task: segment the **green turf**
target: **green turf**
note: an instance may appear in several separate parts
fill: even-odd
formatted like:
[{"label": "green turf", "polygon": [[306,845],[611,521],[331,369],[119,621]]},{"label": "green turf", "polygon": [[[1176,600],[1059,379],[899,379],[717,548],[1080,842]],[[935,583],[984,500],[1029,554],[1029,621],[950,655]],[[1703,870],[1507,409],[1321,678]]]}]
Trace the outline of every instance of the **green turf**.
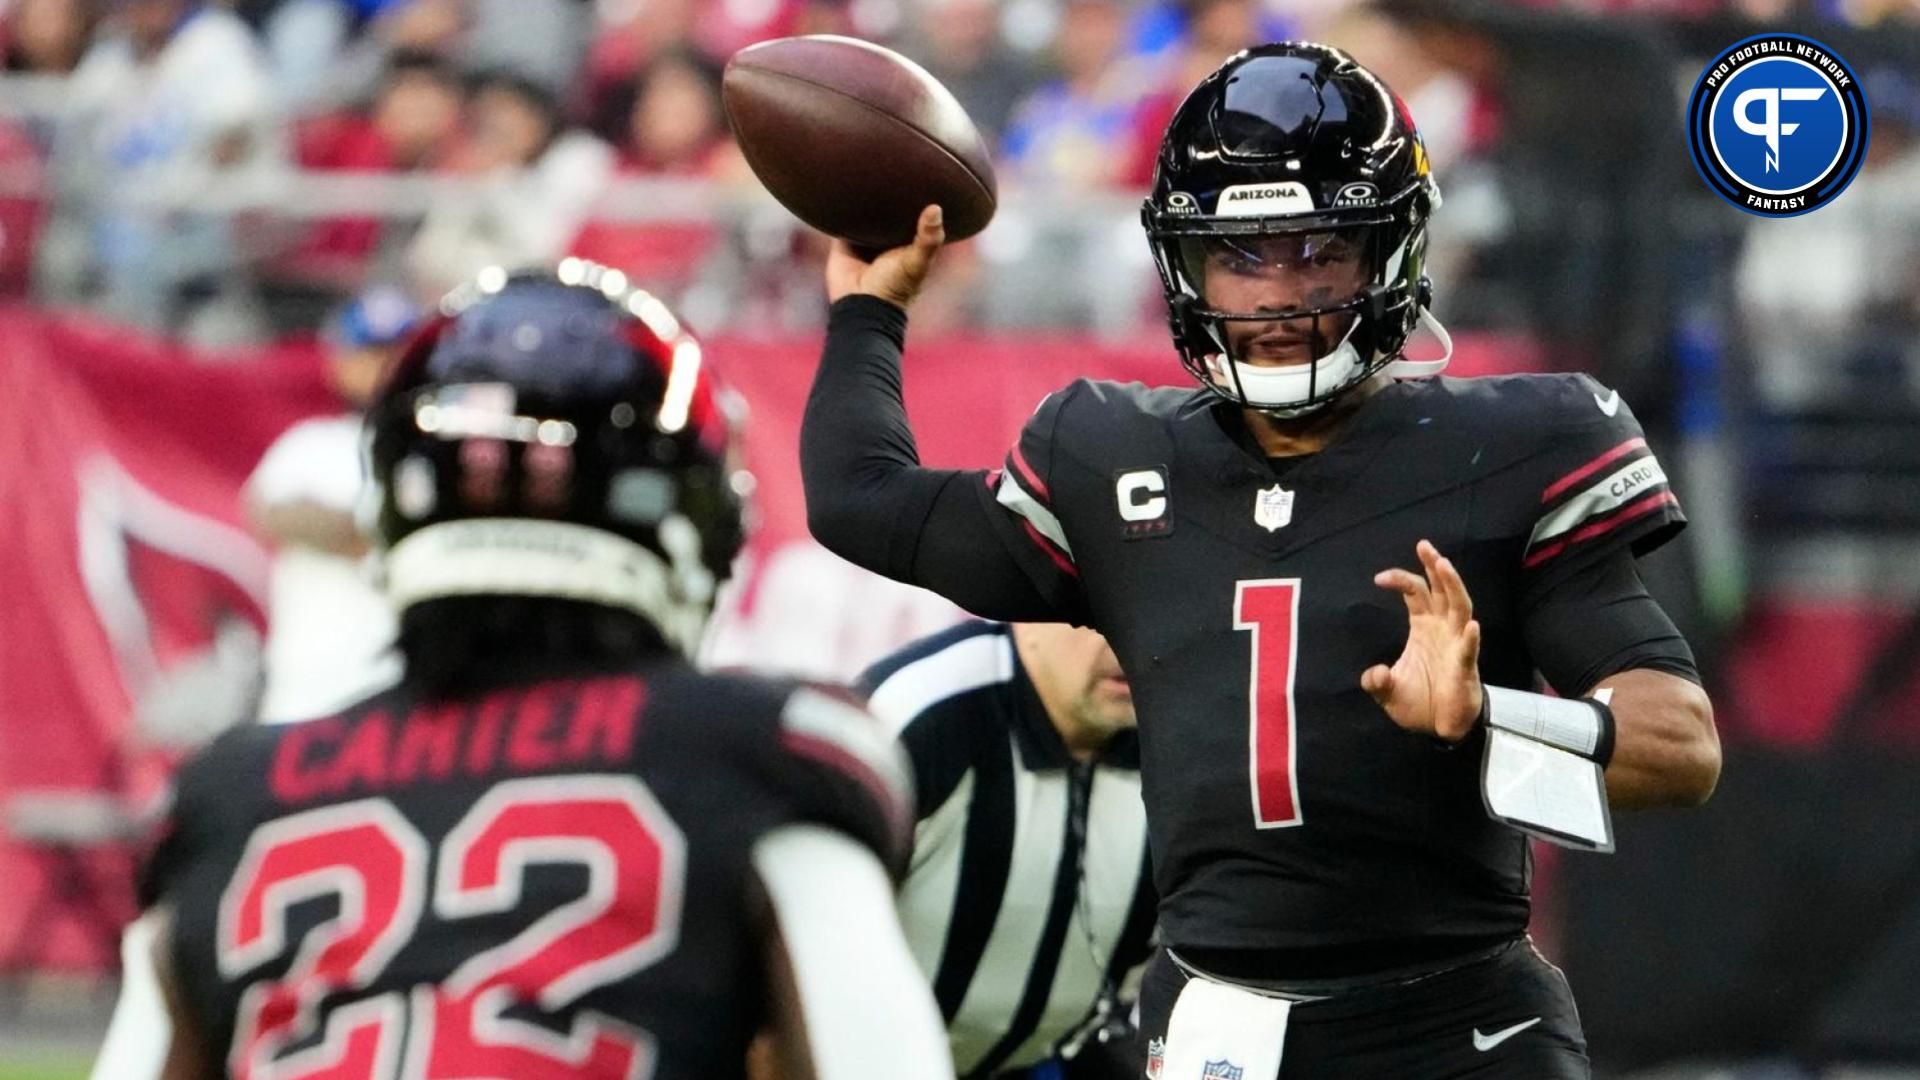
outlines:
[{"label": "green turf", "polygon": [[0,1055],[0,1080],[84,1080],[90,1075],[91,1055],[63,1055],[47,1054],[17,1057]]}]

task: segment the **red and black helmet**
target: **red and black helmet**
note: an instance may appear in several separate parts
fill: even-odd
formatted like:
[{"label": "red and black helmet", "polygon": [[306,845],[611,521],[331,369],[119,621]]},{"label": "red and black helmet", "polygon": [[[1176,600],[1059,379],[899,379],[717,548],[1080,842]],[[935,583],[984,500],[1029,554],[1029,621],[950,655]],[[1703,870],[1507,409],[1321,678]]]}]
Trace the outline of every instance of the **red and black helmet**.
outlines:
[{"label": "red and black helmet", "polygon": [[660,300],[628,286],[624,273],[570,258],[554,269],[487,272],[449,297],[396,361],[366,415],[370,531],[384,550],[388,587],[398,607],[447,596],[511,595],[567,598],[631,610],[646,618],[670,641],[691,651],[743,538],[743,501],[752,484],[741,470],[729,411],[697,344]]}]

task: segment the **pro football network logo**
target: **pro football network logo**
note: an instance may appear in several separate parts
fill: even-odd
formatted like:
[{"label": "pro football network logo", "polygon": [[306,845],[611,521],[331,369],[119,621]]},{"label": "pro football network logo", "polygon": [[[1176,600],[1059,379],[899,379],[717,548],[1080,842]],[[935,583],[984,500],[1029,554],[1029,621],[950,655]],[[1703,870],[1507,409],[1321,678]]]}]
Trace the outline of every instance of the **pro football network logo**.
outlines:
[{"label": "pro football network logo", "polygon": [[1691,157],[1709,187],[1737,208],[1762,216],[1788,217],[1811,212],[1836,198],[1858,174],[1868,144],[1870,125],[1867,103],[1856,73],[1824,44],[1801,35],[1778,33],[1750,37],[1728,48],[1710,62],[1693,89],[1687,112]]}]

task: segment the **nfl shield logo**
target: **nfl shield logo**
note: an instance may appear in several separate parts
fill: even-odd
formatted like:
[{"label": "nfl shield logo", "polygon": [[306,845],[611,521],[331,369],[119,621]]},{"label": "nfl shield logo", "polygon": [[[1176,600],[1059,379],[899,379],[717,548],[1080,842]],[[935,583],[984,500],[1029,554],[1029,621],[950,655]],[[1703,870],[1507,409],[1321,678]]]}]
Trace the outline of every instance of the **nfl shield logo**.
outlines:
[{"label": "nfl shield logo", "polygon": [[1224,1059],[1216,1061],[1208,1061],[1204,1063],[1200,1080],[1242,1080],[1244,1069],[1234,1065]]},{"label": "nfl shield logo", "polygon": [[1149,1041],[1147,1051],[1146,1076],[1151,1080],[1160,1080],[1161,1073],[1164,1063],[1164,1039],[1154,1038]]},{"label": "nfl shield logo", "polygon": [[1254,521],[1271,533],[1290,523],[1293,511],[1295,493],[1284,489],[1277,483],[1271,487],[1257,492],[1254,513]]}]

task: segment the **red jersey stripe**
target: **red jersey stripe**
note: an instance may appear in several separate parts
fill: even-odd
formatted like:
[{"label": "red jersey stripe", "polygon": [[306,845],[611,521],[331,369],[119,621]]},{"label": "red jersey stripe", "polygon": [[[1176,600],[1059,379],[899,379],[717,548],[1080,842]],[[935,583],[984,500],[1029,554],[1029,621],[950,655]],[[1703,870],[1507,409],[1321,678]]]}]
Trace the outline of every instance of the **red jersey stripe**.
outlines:
[{"label": "red jersey stripe", "polygon": [[1540,499],[1543,504],[1551,501],[1557,496],[1590,476],[1608,464],[1633,451],[1646,445],[1644,438],[1636,437],[1614,447],[1565,476],[1548,487]]},{"label": "red jersey stripe", "polygon": [[910,803],[903,801],[904,794],[866,763],[846,749],[823,737],[790,729],[780,731],[781,744],[790,752],[815,761],[855,781],[884,812],[896,842],[904,845],[910,842],[912,826],[912,809]]},{"label": "red jersey stripe", "polygon": [[1023,457],[1017,442],[1012,448],[1008,456],[1008,461],[1017,474],[1017,478],[1027,490],[1039,500],[1050,501],[1050,491]]},{"label": "red jersey stripe", "polygon": [[1077,579],[1079,575],[1073,562],[1036,528],[1022,517],[1021,524],[1029,538],[1043,551],[1049,556],[1062,572]]},{"label": "red jersey stripe", "polygon": [[1667,505],[1678,505],[1677,497],[1670,491],[1657,491],[1626,505],[1610,516],[1586,525],[1570,535],[1527,556],[1523,562],[1523,568],[1532,569],[1561,553],[1569,546],[1603,535],[1618,527]]}]

